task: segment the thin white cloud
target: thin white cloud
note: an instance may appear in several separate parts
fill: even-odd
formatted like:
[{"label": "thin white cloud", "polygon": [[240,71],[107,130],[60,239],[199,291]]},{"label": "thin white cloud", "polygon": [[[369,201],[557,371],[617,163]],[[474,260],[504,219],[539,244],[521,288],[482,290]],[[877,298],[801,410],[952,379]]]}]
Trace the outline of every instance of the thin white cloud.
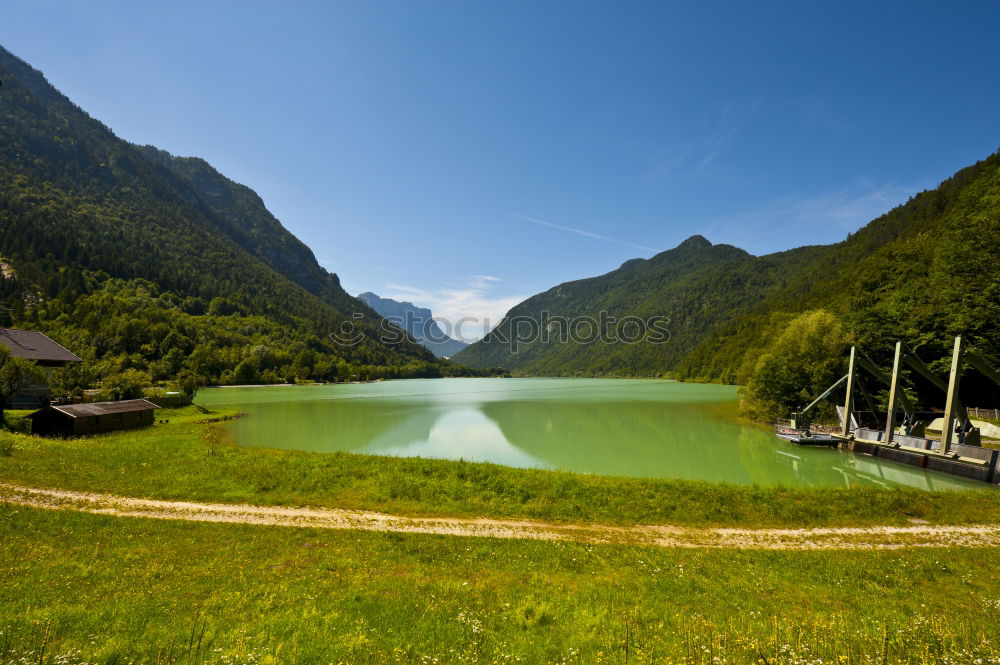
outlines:
[{"label": "thin white cloud", "polygon": [[488,275],[472,275],[469,279],[471,280],[470,284],[476,288],[487,288],[491,283],[495,283],[503,281],[502,279]]},{"label": "thin white cloud", "polygon": [[401,301],[409,301],[418,306],[430,309],[442,328],[451,337],[470,343],[482,338],[497,324],[509,310],[527,298],[527,295],[494,295],[490,293],[491,289],[503,280],[497,277],[486,275],[471,275],[462,283],[431,289],[396,283],[386,283],[380,296]]},{"label": "thin white cloud", "polygon": [[674,179],[678,172],[704,174],[709,172],[708,167],[736,145],[736,140],[748,117],[754,115],[760,106],[760,102],[756,99],[753,103],[737,105],[725,104],[714,113],[715,120],[713,126],[691,127],[685,128],[681,137],[655,150],[651,156],[649,164],[639,177],[641,180],[658,183]]},{"label": "thin white cloud", "polygon": [[[852,232],[904,202],[914,194],[926,188],[926,184],[905,186],[891,183],[876,185],[860,182],[853,185],[804,197],[779,199],[761,208],[712,220],[699,228],[700,232],[711,237],[713,241],[730,243],[753,252],[766,253],[803,245],[822,244],[841,240],[847,232]],[[780,247],[773,245],[777,234],[783,241]],[[771,246],[761,246],[762,242]]]},{"label": "thin white cloud", "polygon": [[734,137],[737,131],[735,129],[725,133],[719,133],[711,135],[705,142],[703,148],[704,155],[700,160],[698,164],[699,169],[707,166],[735,145]]},{"label": "thin white cloud", "polygon": [[543,220],[511,212],[506,214],[511,216],[528,222],[562,231],[576,234],[590,238],[655,253],[661,251],[657,249],[642,245],[635,244],[584,230],[557,224]]}]

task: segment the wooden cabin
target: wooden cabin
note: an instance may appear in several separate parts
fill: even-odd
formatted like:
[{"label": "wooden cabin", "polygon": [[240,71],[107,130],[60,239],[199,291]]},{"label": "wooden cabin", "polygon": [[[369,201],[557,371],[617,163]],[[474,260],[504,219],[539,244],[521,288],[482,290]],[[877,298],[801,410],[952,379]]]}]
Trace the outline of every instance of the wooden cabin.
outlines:
[{"label": "wooden cabin", "polygon": [[145,427],[154,424],[154,411],[160,407],[145,399],[128,400],[52,406],[30,415],[32,422],[32,434],[47,436],[77,436]]},{"label": "wooden cabin", "polygon": [[80,358],[42,333],[33,331],[0,328],[0,343],[8,348],[12,356],[32,361],[46,370],[46,383],[26,386],[8,400],[7,408],[20,409],[35,409],[47,406],[51,397],[50,387],[52,370],[71,363],[82,362]]}]

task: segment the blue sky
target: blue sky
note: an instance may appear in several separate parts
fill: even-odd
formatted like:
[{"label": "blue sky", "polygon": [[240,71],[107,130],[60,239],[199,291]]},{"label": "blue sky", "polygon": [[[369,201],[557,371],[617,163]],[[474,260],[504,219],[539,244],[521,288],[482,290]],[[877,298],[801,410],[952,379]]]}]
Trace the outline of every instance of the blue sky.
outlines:
[{"label": "blue sky", "polygon": [[837,241],[874,217],[1000,147],[1000,2],[631,2],[539,1],[175,2],[164,3],[3,0],[0,43],[45,73],[54,85],[125,139],[204,158],[230,177],[255,189],[283,224],[307,243],[353,295],[367,290],[429,306],[442,316],[498,319],[515,302],[558,283],[607,272],[629,258],[650,256],[696,233],[761,254],[796,246]]}]

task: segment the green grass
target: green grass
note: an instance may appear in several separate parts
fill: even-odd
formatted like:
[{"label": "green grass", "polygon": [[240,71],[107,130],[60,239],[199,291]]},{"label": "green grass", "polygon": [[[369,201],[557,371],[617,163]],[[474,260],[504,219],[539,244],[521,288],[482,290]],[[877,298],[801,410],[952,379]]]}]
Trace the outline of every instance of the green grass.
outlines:
[{"label": "green grass", "polygon": [[997,662],[1000,652],[996,634],[1000,597],[1000,550],[915,550],[884,552],[756,552],[664,549],[520,541],[169,522],[0,506],[0,530],[4,535],[0,565],[0,663],[222,663],[710,663],[822,663],[948,663]]},{"label": "green grass", "polygon": [[[1000,663],[998,549],[791,552],[653,548],[145,520],[0,505],[0,663],[49,665],[353,663],[673,663],[700,664]],[[898,523],[914,517],[939,522],[996,522],[1000,513],[1000,492],[930,493],[907,489],[800,490],[600,477],[467,463],[242,448],[225,443],[220,420],[236,413],[188,408],[157,413],[171,423],[143,430],[77,439],[45,439],[0,431],[0,447],[10,443],[13,455],[0,458],[0,481],[161,498],[368,508],[403,514],[481,515],[614,523],[661,522],[682,524],[787,525]]]},{"label": "green grass", "polygon": [[12,431],[26,434],[31,432],[31,420],[27,417],[38,409],[30,410],[18,410],[8,409],[4,411],[4,417],[7,428]]},{"label": "green grass", "polygon": [[47,439],[0,432],[0,447],[6,442],[14,447],[11,457],[0,457],[0,481],[152,498],[322,506],[377,510],[406,515],[485,516],[571,522],[613,523],[668,523],[686,525],[789,526],[903,524],[914,518],[937,523],[997,522],[1000,518],[1000,492],[985,486],[982,491],[929,493],[907,488],[812,489],[726,485],[701,482],[615,478],[454,461],[269,450],[226,444],[221,424],[203,424],[206,418],[232,417],[233,410],[208,413],[196,406],[158,413],[158,418],[169,418],[170,423],[142,430],[77,439]]}]

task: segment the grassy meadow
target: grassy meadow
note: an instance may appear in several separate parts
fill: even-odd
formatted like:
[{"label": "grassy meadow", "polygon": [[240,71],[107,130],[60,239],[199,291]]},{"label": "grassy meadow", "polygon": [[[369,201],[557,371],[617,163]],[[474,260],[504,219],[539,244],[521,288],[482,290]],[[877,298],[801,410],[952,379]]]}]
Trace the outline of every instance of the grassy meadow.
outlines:
[{"label": "grassy meadow", "polygon": [[523,518],[552,521],[619,524],[658,523],[698,526],[835,526],[906,523],[914,519],[940,523],[997,522],[1000,518],[1000,492],[985,485],[981,491],[928,493],[914,489],[853,488],[849,489],[736,486],[692,481],[616,478],[457,461],[369,456],[346,453],[325,454],[241,447],[227,443],[223,423],[213,422],[239,415],[234,410],[209,412],[196,406],[156,412],[158,419],[170,421],[148,429],[75,439],[45,439],[0,431],[0,451],[9,450],[9,456],[0,456],[0,482],[112,493],[147,498],[322,506],[375,510],[406,515]]},{"label": "grassy meadow", "polygon": [[[758,551],[658,548],[168,521],[45,510],[0,503],[0,663],[50,665],[153,663],[241,665],[360,663],[678,663],[803,664],[1000,663],[1000,550],[955,548],[878,551]],[[155,498],[348,507],[403,514],[520,517],[559,521],[759,526],[851,525],[905,523],[914,518],[943,523],[996,522],[1000,519],[1000,492],[928,493],[906,489],[803,490],[599,477],[467,463],[243,448],[227,444],[222,421],[238,413],[188,408],[157,413],[168,425],[79,439],[48,440],[0,430],[0,482]]]},{"label": "grassy meadow", "polygon": [[0,580],[0,661],[11,663],[215,663],[224,664],[317,663],[1000,663],[998,629],[1000,552],[993,550],[916,550],[873,552],[796,552],[684,550],[390,534],[175,522],[110,517],[0,505],[0,528],[5,535]]}]

